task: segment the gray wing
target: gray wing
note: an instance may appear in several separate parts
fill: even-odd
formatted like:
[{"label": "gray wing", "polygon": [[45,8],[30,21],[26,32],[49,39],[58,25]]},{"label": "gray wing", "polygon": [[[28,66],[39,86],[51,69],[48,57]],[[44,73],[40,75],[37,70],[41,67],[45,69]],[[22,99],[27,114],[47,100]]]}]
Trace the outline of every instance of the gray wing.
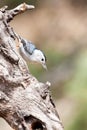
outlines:
[{"label": "gray wing", "polygon": [[21,41],[23,44],[23,48],[24,46],[25,51],[31,55],[32,55],[33,51],[37,48],[36,47],[31,41],[29,41],[22,39]]}]

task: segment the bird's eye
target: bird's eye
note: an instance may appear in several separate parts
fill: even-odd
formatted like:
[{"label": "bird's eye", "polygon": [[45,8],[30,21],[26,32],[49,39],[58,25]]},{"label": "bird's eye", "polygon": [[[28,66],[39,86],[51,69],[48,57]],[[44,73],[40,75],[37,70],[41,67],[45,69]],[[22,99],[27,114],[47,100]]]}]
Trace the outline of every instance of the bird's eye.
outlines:
[{"label": "bird's eye", "polygon": [[42,61],[44,61],[43,57],[41,60]]}]

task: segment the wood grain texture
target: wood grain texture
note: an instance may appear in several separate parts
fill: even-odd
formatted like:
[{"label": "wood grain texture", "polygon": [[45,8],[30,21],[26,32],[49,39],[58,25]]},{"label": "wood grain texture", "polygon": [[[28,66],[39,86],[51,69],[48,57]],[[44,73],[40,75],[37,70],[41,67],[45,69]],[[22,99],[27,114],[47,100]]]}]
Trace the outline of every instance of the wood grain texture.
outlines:
[{"label": "wood grain texture", "polygon": [[0,116],[6,120],[9,124],[10,126],[16,130],[63,130],[62,124],[57,113],[56,109],[50,94],[49,89],[50,83],[48,82],[44,84],[40,82],[34,77],[31,75],[29,71],[26,63],[22,58],[17,51],[15,42],[16,36],[14,32],[12,27],[9,26],[9,22],[13,19],[13,17],[29,9],[35,8],[33,7],[35,6],[28,5],[24,3],[11,10],[7,10],[7,6],[4,6],[4,7],[0,9]]}]

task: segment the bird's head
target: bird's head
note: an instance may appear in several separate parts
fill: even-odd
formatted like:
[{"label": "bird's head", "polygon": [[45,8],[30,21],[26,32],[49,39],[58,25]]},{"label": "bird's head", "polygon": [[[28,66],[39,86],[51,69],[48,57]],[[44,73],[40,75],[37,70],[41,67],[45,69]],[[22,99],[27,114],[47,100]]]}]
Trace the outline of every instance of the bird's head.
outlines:
[{"label": "bird's head", "polygon": [[43,68],[47,70],[46,61],[46,57],[42,51],[37,49],[35,49],[32,55],[32,57],[33,61],[34,61],[41,64],[43,67]]}]

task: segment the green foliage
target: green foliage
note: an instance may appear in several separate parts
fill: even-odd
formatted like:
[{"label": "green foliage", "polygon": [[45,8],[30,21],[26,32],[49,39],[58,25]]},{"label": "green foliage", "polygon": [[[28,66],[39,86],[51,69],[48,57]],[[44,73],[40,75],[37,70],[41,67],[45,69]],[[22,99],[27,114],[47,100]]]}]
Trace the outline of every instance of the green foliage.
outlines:
[{"label": "green foliage", "polygon": [[[76,116],[73,120],[71,124],[68,129],[69,130],[87,130],[87,101],[85,104],[85,107],[83,103],[84,108],[83,106],[82,108],[82,104],[80,104],[77,111]],[[79,109],[80,109],[80,110],[79,111]]]},{"label": "green foliage", "polygon": [[81,97],[84,97],[87,91],[87,51],[83,51],[80,53],[79,54],[76,58],[76,66],[75,73],[71,81],[70,82],[69,81],[67,85],[68,87],[68,88],[69,92],[68,90],[69,93],[75,95],[73,96],[77,96],[77,95]]},{"label": "green foliage", "polygon": [[52,49],[51,47],[49,50],[46,50],[47,58],[47,63],[50,68],[57,65],[63,60],[65,56],[61,53],[57,51]]},{"label": "green foliage", "polygon": [[76,115],[69,126],[69,130],[87,130],[87,50],[85,51],[80,52],[78,56],[76,58],[76,68],[75,73],[71,81],[68,82],[66,86],[69,86],[65,88],[67,88],[67,94],[73,98],[77,103],[77,107],[75,112],[76,114]]}]

